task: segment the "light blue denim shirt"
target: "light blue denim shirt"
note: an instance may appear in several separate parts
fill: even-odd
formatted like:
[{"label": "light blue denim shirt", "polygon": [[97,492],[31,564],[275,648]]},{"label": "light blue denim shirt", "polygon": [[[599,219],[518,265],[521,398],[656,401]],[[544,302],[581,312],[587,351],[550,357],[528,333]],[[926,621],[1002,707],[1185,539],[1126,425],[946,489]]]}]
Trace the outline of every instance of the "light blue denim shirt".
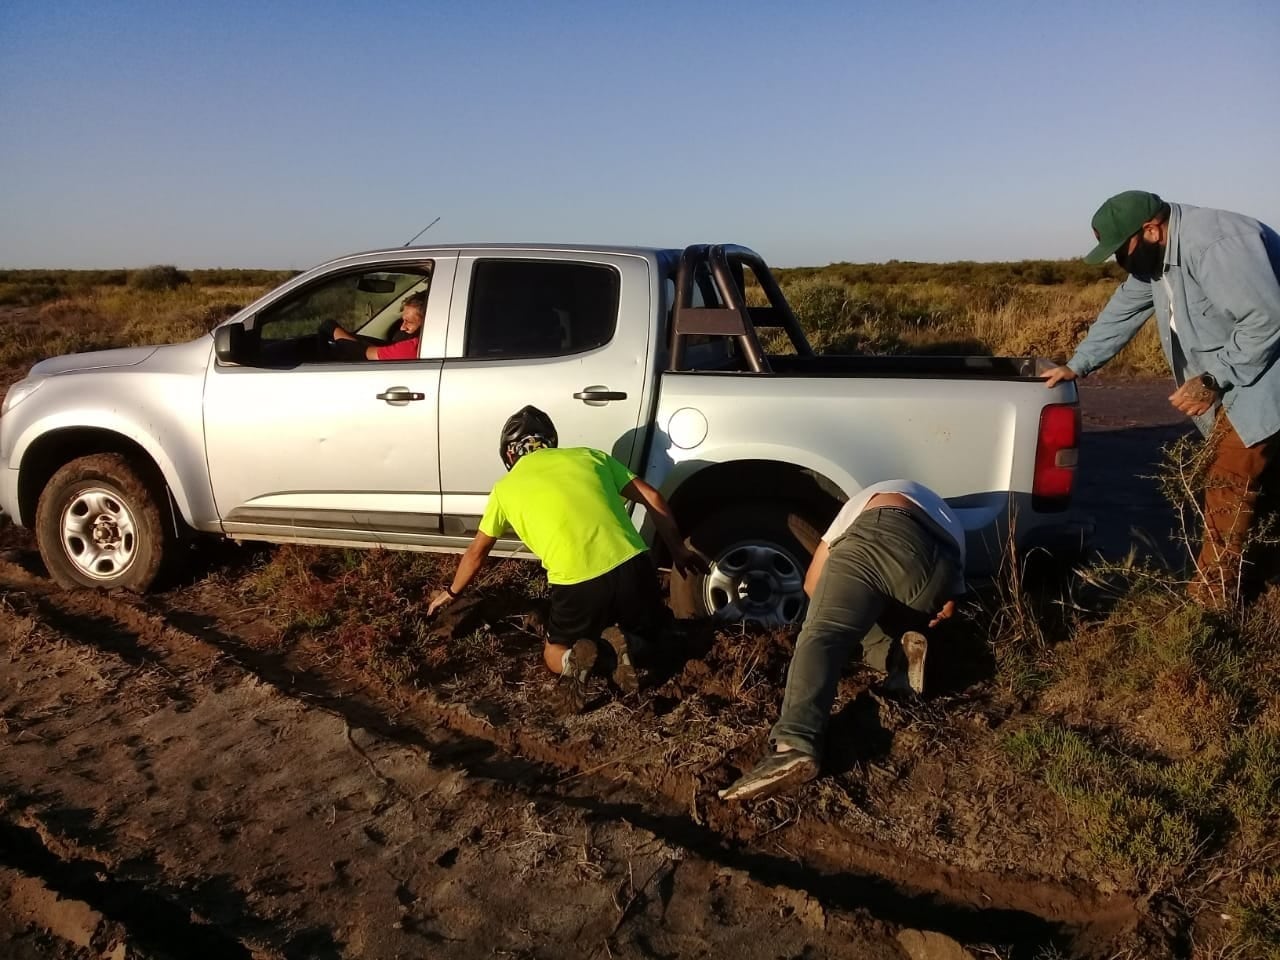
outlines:
[{"label": "light blue denim shirt", "polygon": [[[1253,445],[1280,431],[1280,284],[1280,236],[1272,228],[1241,214],[1172,203],[1163,278],[1150,283],[1129,276],[1113,295],[1067,364],[1078,374],[1087,375],[1112,359],[1146,322],[1154,308],[1162,348],[1178,383],[1207,372],[1225,389],[1222,406],[1245,445]],[[1206,435],[1212,426],[1215,410],[1195,420]],[[1176,357],[1170,333],[1171,319],[1180,350]]]}]

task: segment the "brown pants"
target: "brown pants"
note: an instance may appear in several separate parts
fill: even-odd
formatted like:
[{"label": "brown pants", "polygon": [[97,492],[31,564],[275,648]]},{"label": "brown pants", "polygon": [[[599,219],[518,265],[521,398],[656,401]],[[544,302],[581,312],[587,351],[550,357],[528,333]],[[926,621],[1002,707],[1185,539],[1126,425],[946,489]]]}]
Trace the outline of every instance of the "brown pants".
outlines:
[{"label": "brown pants", "polygon": [[1210,442],[1217,444],[1208,470],[1205,497],[1205,529],[1202,547],[1197,563],[1199,579],[1216,592],[1220,590],[1226,595],[1235,595],[1239,585],[1244,548],[1253,525],[1260,495],[1273,493],[1280,467],[1280,432],[1252,446],[1245,446],[1227,417],[1221,414]]}]

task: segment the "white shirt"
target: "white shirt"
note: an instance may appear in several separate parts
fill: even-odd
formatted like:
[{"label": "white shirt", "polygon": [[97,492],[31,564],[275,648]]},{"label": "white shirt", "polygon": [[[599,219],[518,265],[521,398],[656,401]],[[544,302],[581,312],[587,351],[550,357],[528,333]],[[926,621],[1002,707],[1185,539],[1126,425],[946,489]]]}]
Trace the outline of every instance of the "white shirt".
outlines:
[{"label": "white shirt", "polygon": [[953,538],[959,549],[962,568],[965,561],[965,530],[954,512],[941,497],[925,486],[913,481],[898,479],[873,484],[865,488],[843,506],[821,539],[829,545],[846,531],[858,516],[864,512],[868,502],[877,494],[896,493],[906,498],[927,514],[942,530]]},{"label": "white shirt", "polygon": [[1170,329],[1173,333],[1177,334],[1176,321],[1176,316],[1173,309],[1174,295],[1167,271],[1162,276],[1162,284],[1170,304]]}]

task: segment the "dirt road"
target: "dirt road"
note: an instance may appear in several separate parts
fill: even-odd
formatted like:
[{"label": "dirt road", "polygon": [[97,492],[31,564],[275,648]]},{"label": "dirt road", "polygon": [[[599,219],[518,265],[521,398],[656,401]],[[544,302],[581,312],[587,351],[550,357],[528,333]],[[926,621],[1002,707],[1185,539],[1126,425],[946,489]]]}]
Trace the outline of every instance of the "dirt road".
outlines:
[{"label": "dirt road", "polygon": [[[774,709],[790,646],[783,634],[695,632],[674,662],[655,668],[639,698],[619,703],[603,687],[587,715],[560,721],[546,710],[536,640],[512,621],[479,607],[440,627],[426,661],[401,684],[378,683],[357,669],[350,652],[290,638],[289,611],[244,600],[234,587],[254,558],[233,561],[152,598],[57,592],[45,577],[28,538],[8,531],[0,578],[0,957],[103,957],[930,957],[1175,956],[1151,906],[1131,897],[1132,879],[1098,868],[1051,794],[1016,777],[997,746],[1002,732],[1020,722],[1015,705],[981,684],[917,708],[882,700],[858,672],[842,680],[827,776],[797,797],[741,809],[714,796],[756,754]],[[1084,509],[1099,510],[1105,550],[1121,548],[1120,520],[1161,528],[1141,473],[1179,426],[1159,406],[1164,386],[1137,384],[1086,390]]]},{"label": "dirt road", "polygon": [[1151,552],[1159,551],[1173,563],[1185,560],[1169,542],[1175,520],[1169,505],[1156,493],[1153,477],[1160,462],[1162,447],[1194,432],[1194,426],[1167,402],[1173,386],[1169,380],[1106,380],[1094,377],[1084,382],[1081,392],[1084,435],[1081,452],[1080,484],[1074,499],[1074,509],[1096,520],[1093,547],[1110,557],[1122,556],[1133,544]]},{"label": "dirt road", "polygon": [[[4,866],[96,911],[97,919],[64,919],[62,933],[104,950],[125,941],[133,957],[296,957],[704,955],[708,944],[744,956],[802,955],[813,947],[836,957],[893,957],[893,928],[858,910],[824,905],[800,888],[758,880],[731,858],[710,859],[643,823],[654,815],[577,790],[555,768],[432,723],[406,724],[376,712],[358,697],[323,689],[318,681],[241,661],[230,649],[174,625],[175,619],[130,599],[52,596],[18,570],[3,568],[0,576],[25,588],[6,597],[0,714],[5,730],[0,837]],[[48,937],[10,933],[10,956],[20,945],[49,947]]]}]

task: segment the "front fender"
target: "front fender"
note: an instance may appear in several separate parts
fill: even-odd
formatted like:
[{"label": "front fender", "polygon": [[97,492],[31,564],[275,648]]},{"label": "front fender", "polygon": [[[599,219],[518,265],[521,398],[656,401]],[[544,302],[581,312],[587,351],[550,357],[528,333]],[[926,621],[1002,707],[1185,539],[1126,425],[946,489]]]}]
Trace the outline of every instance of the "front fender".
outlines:
[{"label": "front fender", "polygon": [[84,437],[86,431],[122,437],[143,450],[160,471],[184,520],[193,528],[203,529],[215,514],[204,456],[202,434],[186,435],[171,423],[152,422],[149,429],[120,411],[81,407],[63,410],[33,420],[21,426],[13,441],[8,464],[22,471],[28,453],[36,443],[46,440],[56,443],[56,434],[64,433],[68,443],[63,463],[82,455],[76,448],[77,437]]}]

